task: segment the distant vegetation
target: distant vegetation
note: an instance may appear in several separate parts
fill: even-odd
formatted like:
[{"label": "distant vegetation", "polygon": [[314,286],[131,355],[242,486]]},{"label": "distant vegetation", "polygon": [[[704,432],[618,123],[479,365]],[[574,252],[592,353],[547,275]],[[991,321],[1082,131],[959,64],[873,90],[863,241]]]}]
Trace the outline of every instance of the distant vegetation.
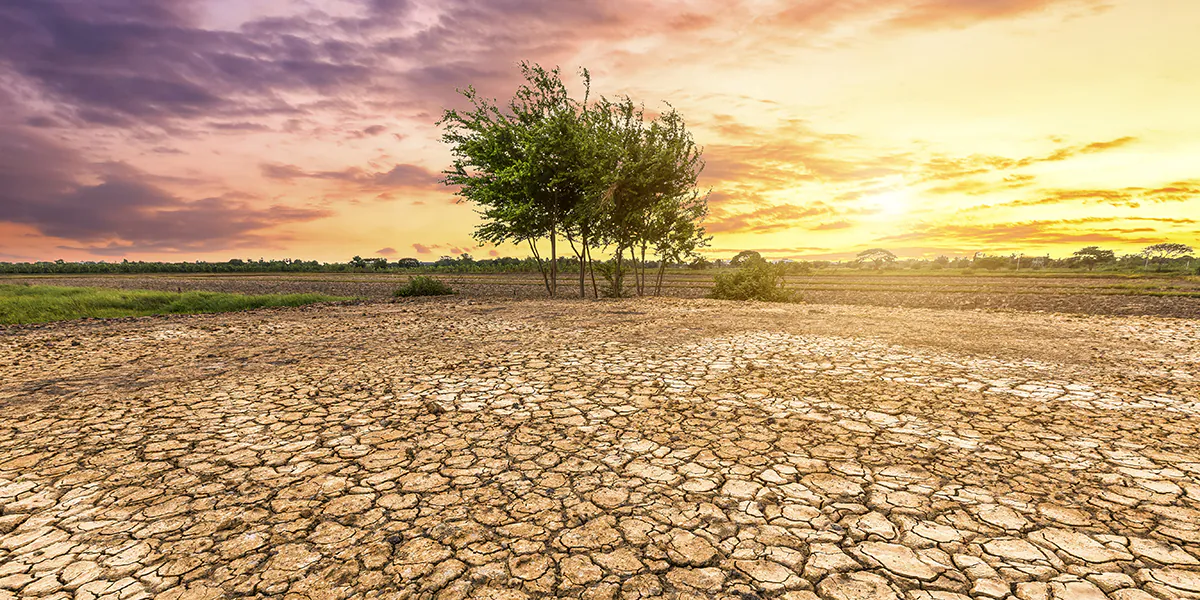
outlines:
[{"label": "distant vegetation", "polygon": [[[1189,246],[1182,244],[1156,244],[1139,252],[1121,255],[1110,249],[1088,246],[1063,257],[1037,256],[1017,253],[999,254],[977,253],[971,257],[922,259],[900,258],[885,249],[876,248],[860,252],[856,258],[842,261],[776,261],[787,275],[799,275],[817,271],[862,270],[886,272],[934,270],[948,272],[1048,272],[1155,273],[1172,274],[1197,273],[1200,263]],[[355,257],[344,263],[322,263],[317,261],[233,259],[225,262],[70,262],[0,263],[0,274],[131,274],[164,273],[325,273],[349,272],[418,274],[538,273],[548,265],[532,257],[522,259],[507,257],[476,259],[468,253],[457,257],[443,256],[436,260],[422,262],[415,258],[396,259]],[[747,257],[762,255],[754,251],[744,251],[728,259],[691,258],[687,261],[625,260],[622,267],[628,275],[634,265],[651,272],[665,269],[703,271],[736,267]],[[556,272],[578,274],[580,264],[575,258],[559,257]],[[597,272],[610,261],[593,261]]]},{"label": "distant vegetation", "polygon": [[419,275],[411,278],[402,286],[393,293],[395,297],[441,296],[446,295],[452,295],[456,293],[450,286],[439,280],[431,277]]},{"label": "distant vegetation", "polygon": [[178,293],[142,290],[123,290],[45,286],[0,285],[0,323],[7,324],[33,323],[89,317],[96,318],[108,318],[151,315],[231,312],[269,307],[292,307],[321,302],[339,301],[349,299],[318,294],[260,295],[247,295],[209,292],[192,292]]},{"label": "distant vegetation", "polygon": [[[118,262],[93,261],[79,262],[53,261],[14,263],[0,262],[0,274],[137,274],[160,273],[298,273],[365,272],[536,272],[538,268],[535,259],[500,258],[477,260],[466,253],[457,258],[444,256],[437,260],[423,263],[414,257],[390,261],[385,258],[362,258],[357,256],[344,263],[310,261],[287,259],[233,259],[223,262],[200,261],[190,262],[154,262],[125,260]],[[570,260],[564,259],[562,264],[573,264]]]}]

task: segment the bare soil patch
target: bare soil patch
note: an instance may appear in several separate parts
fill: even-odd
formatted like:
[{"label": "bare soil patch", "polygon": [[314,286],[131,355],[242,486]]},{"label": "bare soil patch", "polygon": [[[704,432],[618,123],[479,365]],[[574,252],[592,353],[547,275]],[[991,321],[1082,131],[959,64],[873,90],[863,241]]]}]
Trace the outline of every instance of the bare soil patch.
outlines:
[{"label": "bare soil patch", "polygon": [[831,305],[763,305],[668,299],[616,302],[453,299],[67,323],[0,330],[0,597],[165,598],[763,597],[814,598],[1187,598],[1200,592],[1200,322],[1185,319],[961,311]]}]

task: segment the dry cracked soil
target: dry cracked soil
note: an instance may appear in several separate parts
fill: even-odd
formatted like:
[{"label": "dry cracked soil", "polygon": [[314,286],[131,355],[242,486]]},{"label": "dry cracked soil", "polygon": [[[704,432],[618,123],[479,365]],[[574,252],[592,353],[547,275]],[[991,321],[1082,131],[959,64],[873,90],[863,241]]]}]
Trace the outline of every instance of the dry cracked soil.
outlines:
[{"label": "dry cracked soil", "polygon": [[455,300],[320,307],[219,315],[80,322],[0,329],[0,598],[160,599],[273,598],[672,598],[1138,600],[1200,597],[1200,322],[1193,320],[833,306],[769,306],[669,299],[621,302]]}]

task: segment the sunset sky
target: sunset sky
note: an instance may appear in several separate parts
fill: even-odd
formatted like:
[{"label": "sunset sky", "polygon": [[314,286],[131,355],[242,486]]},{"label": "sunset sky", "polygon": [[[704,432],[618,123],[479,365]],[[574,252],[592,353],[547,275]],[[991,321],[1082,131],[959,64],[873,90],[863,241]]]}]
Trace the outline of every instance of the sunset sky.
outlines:
[{"label": "sunset sky", "polygon": [[288,257],[342,262],[354,255],[435,259],[441,254],[524,255],[522,249],[478,247],[471,237],[476,214],[436,181],[451,157],[434,124],[444,107],[462,106],[454,89],[473,85],[488,96],[508,98],[517,83],[521,59],[562,67],[578,92],[577,67],[591,69],[594,94],[633,96],[653,109],[668,101],[685,115],[708,161],[701,183],[711,190],[712,257],[754,248],[773,258],[830,258],[877,246],[913,257],[989,253],[1065,254],[1090,244],[1127,252],[1161,241],[1200,244],[1200,2],[1181,0],[686,0],[672,2],[527,0],[29,0],[0,3],[0,260],[179,260]]}]

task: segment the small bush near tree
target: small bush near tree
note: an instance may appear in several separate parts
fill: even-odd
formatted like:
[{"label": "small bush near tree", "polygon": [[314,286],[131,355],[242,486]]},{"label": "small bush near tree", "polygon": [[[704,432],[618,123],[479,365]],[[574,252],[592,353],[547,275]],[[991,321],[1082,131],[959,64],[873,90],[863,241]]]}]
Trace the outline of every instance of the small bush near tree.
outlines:
[{"label": "small bush near tree", "polygon": [[393,293],[395,297],[439,296],[446,295],[452,295],[456,293],[452,288],[440,280],[426,276],[415,276]]},{"label": "small bush near tree", "polygon": [[605,283],[605,287],[599,291],[604,297],[611,298],[619,298],[628,297],[629,292],[623,285],[626,276],[631,273],[632,268],[626,264],[618,264],[616,260],[605,262],[595,263],[595,268],[601,275]]},{"label": "small bush near tree", "polygon": [[800,298],[795,292],[784,288],[783,268],[779,265],[772,264],[761,258],[751,258],[743,261],[736,271],[715,275],[715,286],[710,296],[715,299],[736,300],[753,300],[771,302],[797,302]]}]

